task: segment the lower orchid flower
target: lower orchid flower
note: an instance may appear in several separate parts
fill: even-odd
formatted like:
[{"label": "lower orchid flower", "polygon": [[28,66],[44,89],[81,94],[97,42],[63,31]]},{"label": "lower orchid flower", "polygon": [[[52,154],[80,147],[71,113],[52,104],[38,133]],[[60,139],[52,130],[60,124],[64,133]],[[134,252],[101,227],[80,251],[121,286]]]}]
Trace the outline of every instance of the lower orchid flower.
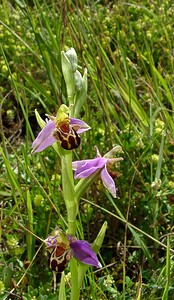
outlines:
[{"label": "lower orchid flower", "polygon": [[53,144],[54,142],[59,141],[62,148],[66,149],[67,150],[72,150],[76,148],[80,145],[80,139],[79,134],[80,134],[90,129],[90,128],[84,121],[77,119],[68,117],[69,110],[67,106],[63,105],[61,105],[59,109],[56,117],[47,115],[49,119],[46,120],[46,124],[32,144],[32,149],[33,147],[32,153],[40,152],[42,151]]},{"label": "lower orchid flower", "polygon": [[72,163],[72,167],[75,172],[75,178],[86,178],[90,176],[96,172],[96,173],[100,172],[102,182],[106,189],[111,193],[114,198],[116,198],[116,190],[115,183],[113,179],[110,175],[107,168],[111,165],[124,159],[121,157],[117,158],[113,158],[113,155],[116,151],[121,150],[121,146],[116,146],[102,157],[97,147],[96,148],[97,153],[97,157],[93,159],[89,159],[85,160],[75,161]]},{"label": "lower orchid flower", "polygon": [[83,240],[79,240],[71,236],[69,236],[60,229],[56,229],[45,241],[46,245],[46,250],[50,253],[49,262],[50,268],[55,272],[61,272],[66,268],[67,264],[73,257],[77,259],[79,261],[85,264],[97,267],[97,268],[101,268],[102,266],[98,260],[97,256],[93,250],[92,250],[91,246],[88,242]]}]

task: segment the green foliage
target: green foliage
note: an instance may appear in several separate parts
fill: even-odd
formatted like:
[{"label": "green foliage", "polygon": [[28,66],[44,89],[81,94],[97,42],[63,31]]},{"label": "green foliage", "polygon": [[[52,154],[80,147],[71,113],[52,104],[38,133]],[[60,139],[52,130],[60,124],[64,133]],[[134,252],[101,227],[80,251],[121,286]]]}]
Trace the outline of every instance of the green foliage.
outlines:
[{"label": "green foliage", "polygon": [[[174,283],[173,235],[174,217],[174,172],[173,161],[174,129],[173,112],[174,108],[173,95],[174,66],[173,55],[173,21],[174,5],[172,1],[136,1],[113,3],[109,1],[77,1],[77,6],[71,1],[33,1],[32,5],[26,1],[11,1],[3,0],[0,5],[0,92],[1,96],[0,109],[1,140],[0,157],[0,202],[2,207],[0,234],[1,241],[0,262],[0,297],[5,300],[11,291],[13,297],[18,297],[22,295],[23,299],[57,299],[59,293],[53,295],[52,284],[52,274],[48,268],[44,247],[42,247],[43,240],[54,227],[59,225],[66,230],[65,208],[61,193],[60,162],[56,160],[56,153],[51,147],[40,154],[31,155],[31,143],[39,130],[34,113],[35,108],[44,119],[46,113],[56,114],[58,108],[62,103],[67,104],[67,96],[60,63],[61,51],[74,46],[78,54],[79,65],[88,70],[88,105],[80,111],[82,117],[93,129],[82,136],[82,145],[74,152],[74,160],[91,158],[95,156],[94,145],[104,154],[113,146],[117,144],[122,145],[124,161],[118,164],[109,172],[116,181],[118,198],[114,201],[101,185],[100,177],[90,188],[81,202],[78,223],[78,236],[93,241],[104,221],[108,223],[107,233],[101,253],[104,268],[100,271],[88,272],[81,293],[82,299],[172,299]],[[69,267],[65,272],[65,289],[70,292]]]}]

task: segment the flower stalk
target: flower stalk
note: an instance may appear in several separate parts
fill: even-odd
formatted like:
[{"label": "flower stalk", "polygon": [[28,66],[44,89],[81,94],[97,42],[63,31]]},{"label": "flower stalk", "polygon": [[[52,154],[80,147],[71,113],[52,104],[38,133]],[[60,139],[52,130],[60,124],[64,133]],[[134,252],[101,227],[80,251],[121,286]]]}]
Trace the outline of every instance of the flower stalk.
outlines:
[{"label": "flower stalk", "polygon": [[[76,220],[78,211],[78,207],[80,199],[85,192],[94,181],[99,174],[104,185],[115,199],[116,195],[116,189],[114,179],[109,175],[110,166],[123,159],[121,158],[114,158],[113,155],[121,147],[116,147],[102,157],[97,147],[97,158],[72,162],[72,151],[79,146],[81,140],[79,135],[90,128],[84,121],[74,118],[78,117],[81,107],[85,104],[87,93],[87,70],[85,69],[83,77],[77,69],[78,66],[77,55],[74,49],[70,48],[67,52],[61,51],[62,63],[62,70],[66,85],[68,102],[69,106],[62,104],[59,109],[56,116],[47,115],[47,119],[45,123],[36,112],[38,122],[42,129],[32,144],[33,149],[31,153],[36,153],[42,151],[52,145],[60,157],[61,163],[62,187],[62,191],[67,213],[67,221],[68,225],[67,234],[59,229],[52,233],[45,241],[47,250],[49,254],[50,266],[54,275],[54,288],[56,285],[56,272],[62,272],[70,261],[71,283],[71,300],[78,300],[80,296],[80,291],[86,271],[89,265],[99,268],[102,267],[96,255],[102,245],[107,226],[106,221],[103,225],[96,239],[92,245],[84,240],[79,240],[75,238],[76,230]],[[59,300],[66,299],[64,279],[64,273],[62,273],[61,286],[59,294]],[[75,186],[74,181],[74,177],[81,180]]]},{"label": "flower stalk", "polygon": [[74,186],[74,182],[72,168],[72,153],[66,153],[69,151],[65,151],[67,152],[61,156],[62,177],[62,183],[63,195],[67,211],[68,227],[68,234],[73,235],[74,237],[75,233],[76,225],[77,205],[75,194]]}]

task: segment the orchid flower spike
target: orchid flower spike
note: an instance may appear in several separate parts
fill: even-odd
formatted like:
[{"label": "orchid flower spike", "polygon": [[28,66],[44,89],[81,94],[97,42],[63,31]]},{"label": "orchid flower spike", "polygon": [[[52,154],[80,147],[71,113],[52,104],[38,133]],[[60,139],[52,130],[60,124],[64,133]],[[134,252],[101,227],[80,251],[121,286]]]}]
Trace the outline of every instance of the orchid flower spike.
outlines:
[{"label": "orchid flower spike", "polygon": [[73,257],[75,258],[82,263],[100,268],[102,267],[101,263],[98,260],[97,256],[93,250],[92,249],[90,243],[84,240],[79,240],[71,236],[69,236],[60,229],[56,228],[51,235],[46,238],[45,241],[46,245],[46,249],[50,255],[49,260],[49,265],[53,272],[62,272],[66,267],[68,263]]},{"label": "orchid flower spike", "polygon": [[54,142],[59,141],[62,148],[66,149],[67,150],[72,150],[76,148],[80,145],[80,139],[79,134],[80,134],[90,129],[90,128],[84,121],[77,119],[73,118],[69,118],[69,109],[65,104],[61,105],[59,109],[56,117],[48,115],[47,116],[50,120],[46,119],[46,124],[45,126],[40,132],[34,141],[32,145],[32,153],[40,152],[42,151],[53,144]]},{"label": "orchid flower spike", "polygon": [[116,190],[115,183],[113,179],[110,175],[107,169],[111,165],[124,159],[121,157],[117,158],[113,158],[114,153],[121,150],[121,146],[116,146],[102,157],[97,147],[95,147],[97,152],[97,157],[93,159],[82,160],[78,161],[74,161],[72,164],[72,168],[75,172],[75,178],[86,178],[95,173],[96,172],[97,174],[99,170],[100,171],[101,179],[106,189],[111,193],[114,198],[116,198]]}]

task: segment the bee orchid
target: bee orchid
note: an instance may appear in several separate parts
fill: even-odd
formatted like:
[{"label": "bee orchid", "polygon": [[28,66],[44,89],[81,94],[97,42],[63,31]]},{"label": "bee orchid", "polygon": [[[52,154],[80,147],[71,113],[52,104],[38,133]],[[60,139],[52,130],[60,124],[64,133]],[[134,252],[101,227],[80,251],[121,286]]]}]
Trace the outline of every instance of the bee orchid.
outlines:
[{"label": "bee orchid", "polygon": [[76,148],[80,145],[80,139],[79,134],[80,134],[90,129],[90,128],[84,121],[77,119],[73,118],[69,118],[68,114],[69,110],[65,105],[61,105],[59,109],[56,117],[47,115],[49,119],[46,120],[46,124],[45,126],[40,132],[34,141],[32,145],[32,153],[40,152],[42,151],[53,144],[54,142],[59,141],[61,146],[61,147],[67,150],[72,150]]},{"label": "bee orchid", "polygon": [[121,157],[117,158],[113,158],[113,153],[121,149],[121,147],[120,146],[116,146],[110,151],[102,157],[97,147],[95,147],[97,152],[97,157],[93,159],[89,159],[85,160],[75,161],[72,163],[72,167],[75,172],[74,176],[76,177],[74,178],[86,178],[90,176],[96,172],[96,173],[100,172],[102,182],[105,187],[111,194],[115,199],[116,197],[116,190],[115,183],[113,179],[110,175],[108,171],[108,167],[113,164],[124,159]]},{"label": "bee orchid", "polygon": [[60,229],[58,227],[45,241],[46,245],[46,249],[50,255],[49,260],[49,264],[51,269],[55,272],[61,272],[66,268],[68,261],[70,261],[73,257],[77,259],[79,261],[85,264],[100,268],[102,267],[95,253],[91,248],[91,244],[84,240],[79,240],[71,236],[69,236]]}]

